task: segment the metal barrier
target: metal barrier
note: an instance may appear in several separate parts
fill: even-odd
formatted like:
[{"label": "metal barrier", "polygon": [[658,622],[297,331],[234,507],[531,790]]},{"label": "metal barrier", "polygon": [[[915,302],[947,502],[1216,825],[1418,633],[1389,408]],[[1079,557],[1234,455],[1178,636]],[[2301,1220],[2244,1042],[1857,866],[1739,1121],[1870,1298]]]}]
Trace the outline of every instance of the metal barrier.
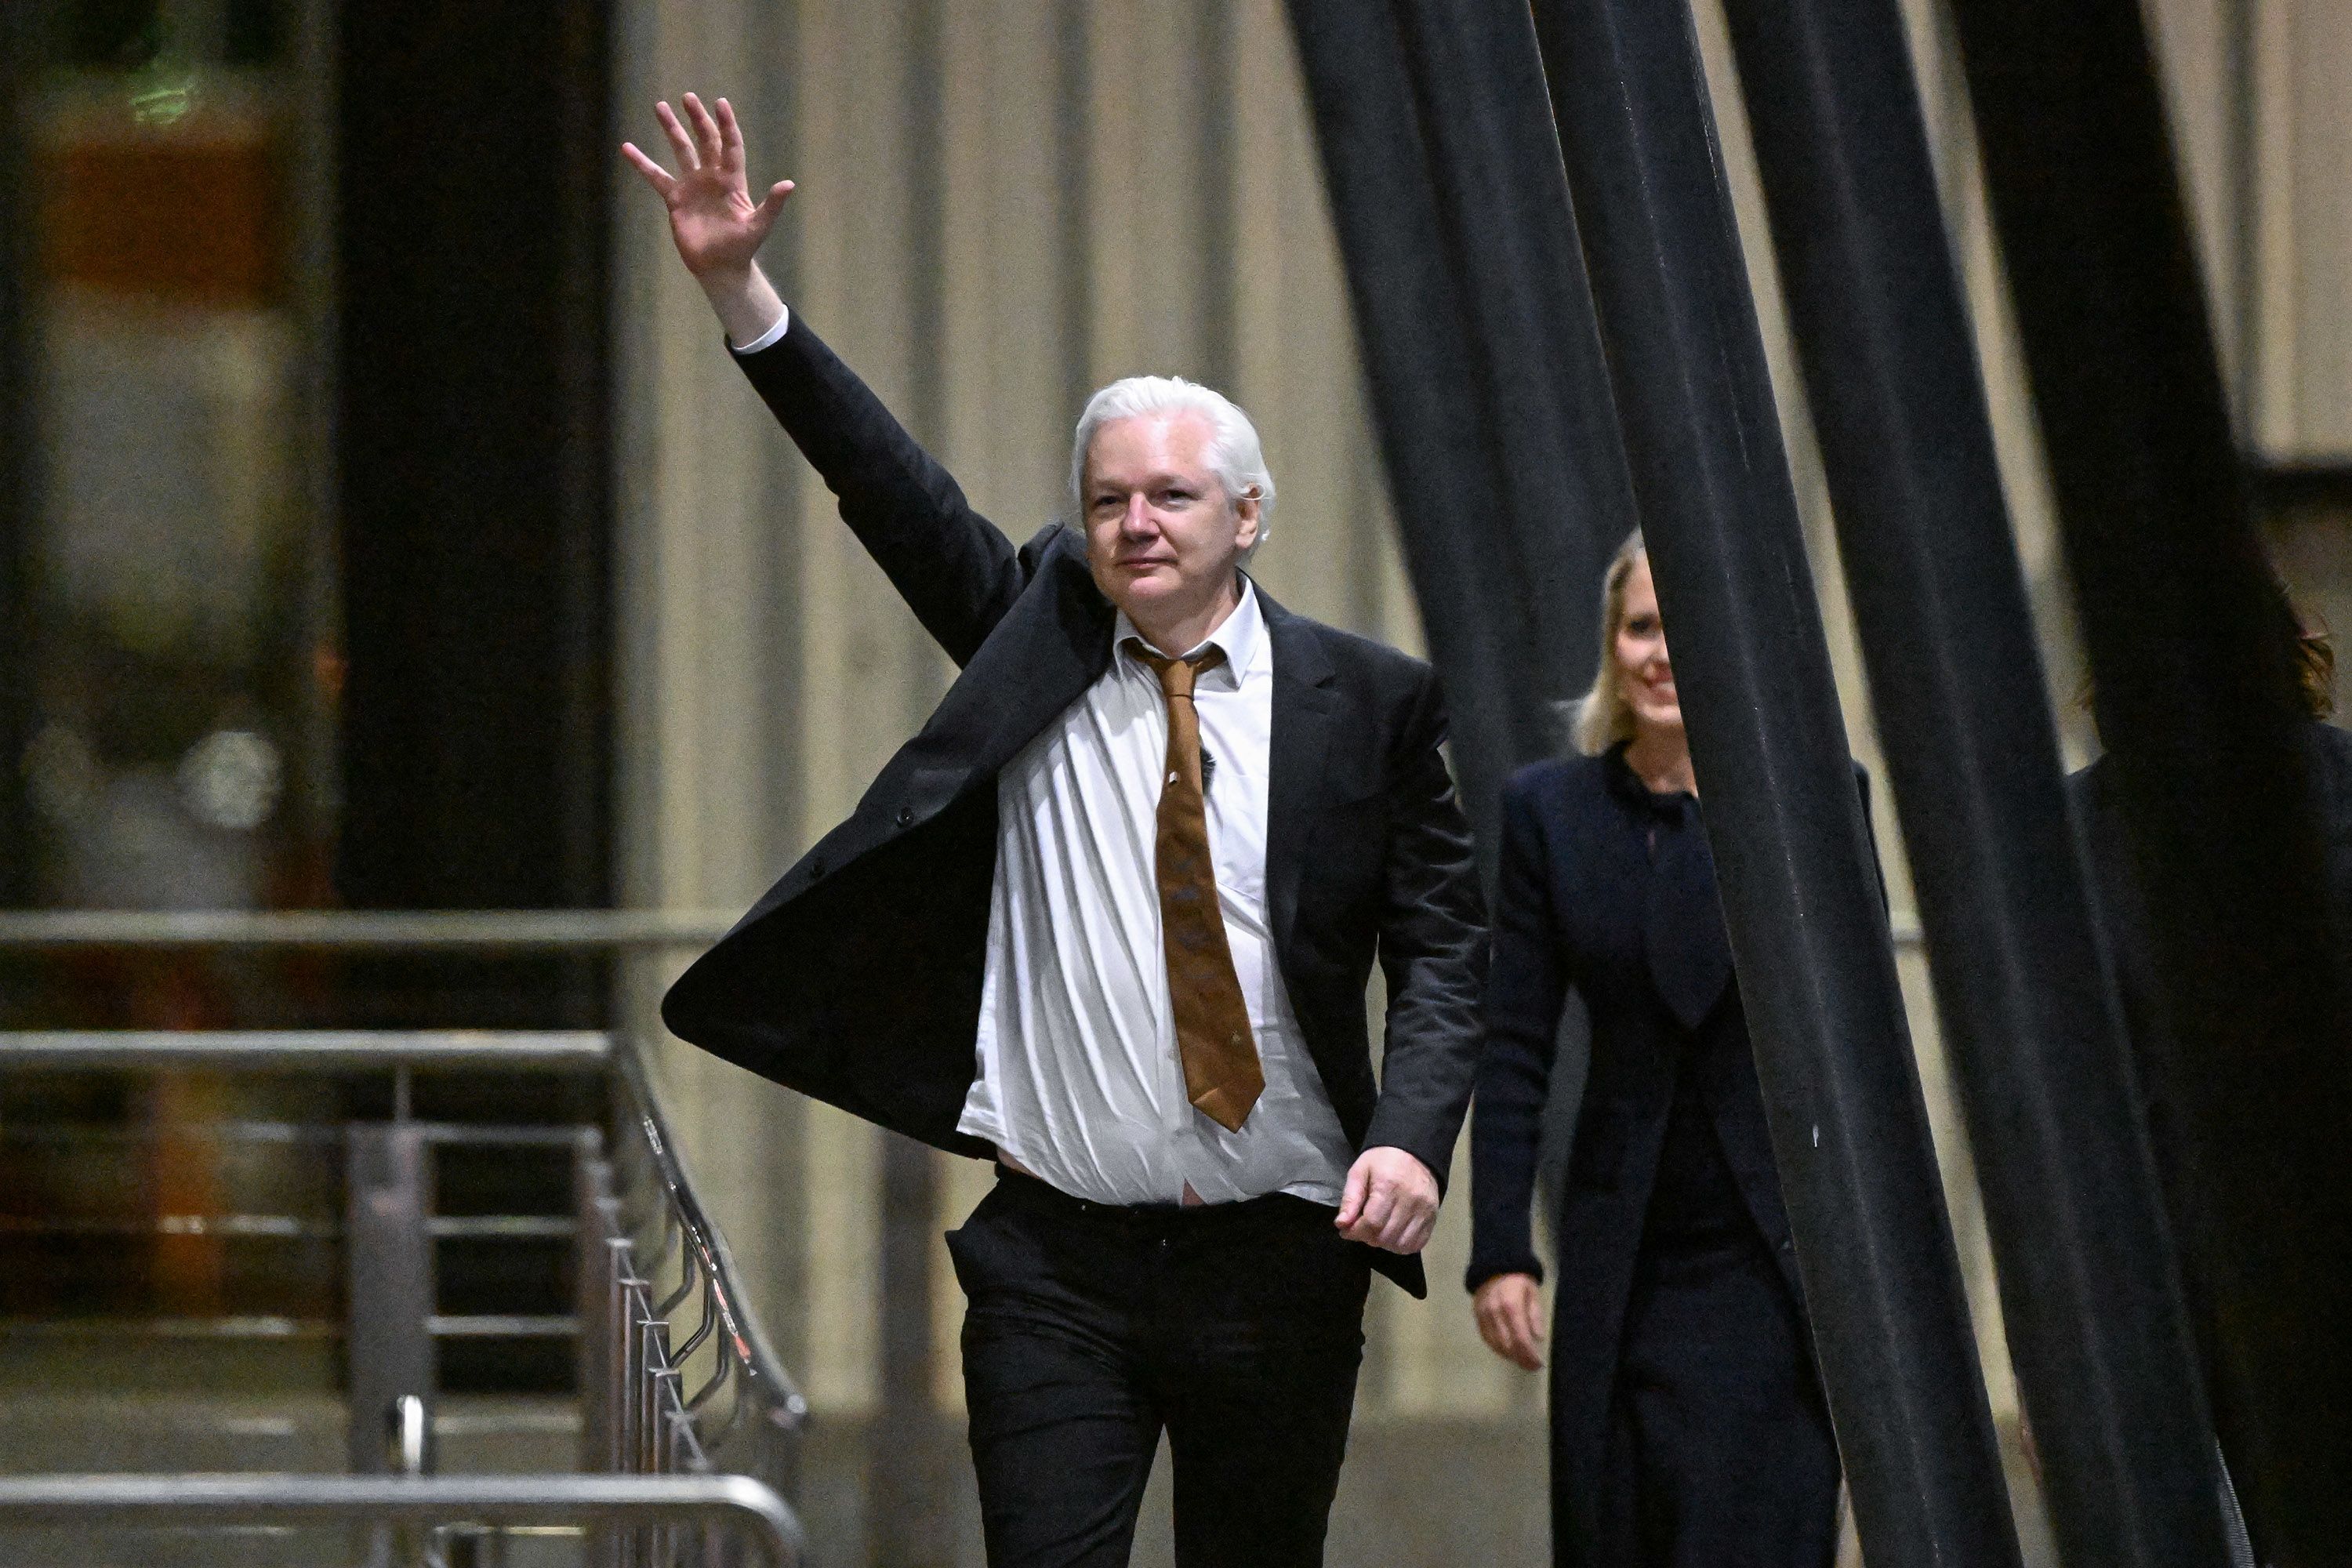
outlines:
[{"label": "metal barrier", "polygon": [[[283,1215],[160,1215],[142,1222],[151,1233],[338,1238],[344,1244],[347,1311],[341,1321],[288,1314],[111,1320],[95,1325],[110,1335],[345,1339],[349,1370],[349,1477],[26,1477],[0,1482],[0,1527],[71,1518],[82,1528],[349,1520],[376,1526],[361,1553],[373,1563],[499,1561],[509,1523],[593,1525],[587,1561],[607,1566],[740,1561],[711,1526],[724,1516],[758,1525],[746,1537],[768,1563],[796,1563],[798,1529],[778,1494],[789,1488],[806,1407],[742,1298],[725,1240],[703,1211],[635,1047],[601,1033],[0,1033],[0,1072],[142,1073],[194,1068],[236,1074],[390,1074],[394,1084],[390,1120],[329,1124],[247,1121],[175,1130],[176,1137],[342,1147],[345,1189],[342,1224]],[[438,1342],[467,1337],[576,1339],[582,1408],[582,1475],[430,1479]],[[441,1313],[436,1296],[435,1243],[448,1237],[564,1238],[572,1242],[575,1312]],[[415,1074],[448,1071],[591,1075],[603,1079],[607,1125],[446,1123],[411,1116]],[[565,1151],[572,1167],[572,1215],[437,1215],[434,1200],[436,1151],[457,1146]],[[0,1321],[0,1334],[54,1333],[74,1322]],[[18,1220],[12,1228],[82,1234],[90,1222]],[[57,1142],[114,1134],[81,1127],[24,1130]]]},{"label": "metal barrier", "polygon": [[0,1478],[0,1529],[48,1528],[79,1532],[99,1526],[138,1530],[396,1526],[420,1531],[423,1561],[449,1566],[477,1559],[485,1532],[555,1528],[581,1532],[590,1541],[657,1534],[663,1543],[657,1554],[605,1560],[667,1565],[722,1561],[729,1540],[747,1545],[766,1568],[796,1568],[803,1551],[803,1532],[793,1511],[768,1486],[741,1476],[603,1476],[572,1475],[428,1477],[171,1476],[64,1475]]},{"label": "metal barrier", "polygon": [[[809,1411],[740,1294],[724,1238],[704,1215],[635,1054],[624,1046],[614,1056],[625,1103],[616,1116],[614,1158],[606,1158],[598,1141],[583,1142],[578,1170],[582,1373],[588,1465],[612,1473],[708,1473],[725,1466],[784,1490],[793,1479],[794,1436]],[[698,1321],[681,1341],[673,1339],[673,1321],[691,1305]],[[625,1194],[635,1189],[653,1201],[634,1213]]]}]

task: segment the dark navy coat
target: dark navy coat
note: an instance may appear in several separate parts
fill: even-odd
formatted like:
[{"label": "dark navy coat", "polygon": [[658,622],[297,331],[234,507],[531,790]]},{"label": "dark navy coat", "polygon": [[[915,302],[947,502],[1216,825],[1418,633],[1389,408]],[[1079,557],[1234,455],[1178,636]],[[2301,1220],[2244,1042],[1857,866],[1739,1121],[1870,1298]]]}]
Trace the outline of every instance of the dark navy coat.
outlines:
[{"label": "dark navy coat", "polygon": [[1559,1221],[1552,1368],[1553,1485],[1564,1516],[1591,1518],[1602,1479],[1611,1408],[1626,1314],[1675,1099],[1677,1059],[1688,1064],[1739,1197],[1799,1307],[1803,1298],[1713,872],[1694,800],[1652,795],[1614,750],[1606,755],[1542,763],[1522,770],[1506,785],[1486,1015],[1488,1040],[1473,1125],[1474,1247],[1469,1285],[1504,1272],[1542,1273],[1529,1241],[1536,1138],[1567,989],[1575,985],[1590,1010],[1591,1051]]}]

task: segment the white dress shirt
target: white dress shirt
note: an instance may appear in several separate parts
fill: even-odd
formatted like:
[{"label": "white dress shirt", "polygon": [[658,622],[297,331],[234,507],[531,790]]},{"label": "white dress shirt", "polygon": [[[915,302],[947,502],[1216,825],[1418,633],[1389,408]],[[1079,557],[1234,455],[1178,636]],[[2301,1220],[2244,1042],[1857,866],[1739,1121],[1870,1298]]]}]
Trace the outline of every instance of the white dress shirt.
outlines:
[{"label": "white dress shirt", "polygon": [[750,355],[770,347],[784,336],[790,326],[791,317],[789,307],[785,306],[777,321],[748,344],[730,346],[737,355]]},{"label": "white dress shirt", "polygon": [[1189,657],[1217,645],[1225,662],[1198,677],[1195,697],[1204,758],[1207,828],[1227,938],[1263,1068],[1265,1089],[1239,1131],[1229,1131],[1189,1104],[1172,1019],[1155,867],[1158,805],[1167,749],[1167,705],[1156,673],[1124,648],[1137,630],[1119,614],[1110,668],[1003,768],[999,779],[999,840],[976,1047],[979,1067],[958,1130],[992,1142],[1031,1174],[1072,1195],[1114,1205],[1181,1202],[1186,1189],[1210,1204],[1281,1192],[1336,1206],[1353,1152],[1302,1038],[1276,963],[1265,903],[1265,853],[1274,674],[1273,651],[1255,590],[1244,578],[1240,605]]}]

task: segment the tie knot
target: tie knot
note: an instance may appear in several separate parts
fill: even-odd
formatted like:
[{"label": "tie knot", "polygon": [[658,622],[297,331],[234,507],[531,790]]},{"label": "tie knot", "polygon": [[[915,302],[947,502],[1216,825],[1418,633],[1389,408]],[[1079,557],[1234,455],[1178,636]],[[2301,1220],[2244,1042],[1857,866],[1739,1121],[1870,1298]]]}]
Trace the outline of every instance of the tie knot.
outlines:
[{"label": "tie knot", "polygon": [[1166,697],[1192,698],[1197,676],[1223,664],[1225,657],[1223,649],[1213,646],[1191,658],[1168,658],[1156,653],[1139,638],[1129,637],[1124,643],[1126,651],[1155,670]]}]

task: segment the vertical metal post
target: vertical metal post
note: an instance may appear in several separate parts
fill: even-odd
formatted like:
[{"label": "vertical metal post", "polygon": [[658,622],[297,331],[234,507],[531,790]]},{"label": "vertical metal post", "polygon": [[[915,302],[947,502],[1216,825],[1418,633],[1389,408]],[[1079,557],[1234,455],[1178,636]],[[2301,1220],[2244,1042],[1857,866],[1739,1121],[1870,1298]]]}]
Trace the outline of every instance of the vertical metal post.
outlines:
[{"label": "vertical metal post", "polygon": [[2115,885],[2103,874],[2101,893],[2142,905],[2144,920],[2109,908],[2110,930],[2137,951],[2122,968],[2177,1229],[2190,1278],[2214,1411],[2262,1555],[2284,1564],[2341,1563],[2352,1527],[2352,997],[2342,929],[2332,930],[2307,715],[2299,701],[2291,624],[2252,518],[2166,120],[2164,89],[2138,0],[1953,0],[1954,19],[2095,688],[2103,794],[2122,839]]},{"label": "vertical metal post", "polygon": [[1674,647],[1689,733],[1818,1351],[1865,1552],[1874,1568],[1998,1567],[2021,1561],[1906,1027],[1885,909],[1859,802],[1690,16],[1679,0],[1538,0],[1536,14],[1630,463]]},{"label": "vertical metal post", "polygon": [[[1467,367],[1476,393],[1480,447],[1496,477],[1508,598],[1502,606],[1517,625],[1524,659],[1512,672],[1522,758],[1553,754],[1562,740],[1553,710],[1588,687],[1598,658],[1597,586],[1612,554],[1635,524],[1635,509],[1536,36],[1526,0],[1392,0],[1445,242],[1472,335],[1452,351]],[[1452,526],[1451,521],[1412,519],[1402,526]]]},{"label": "vertical metal post", "polygon": [[1901,810],[1943,1024],[1970,1129],[1998,1262],[2006,1328],[2041,1455],[2055,1535],[2068,1563],[2208,1568],[2224,1554],[2209,1426],[2126,1039],[2106,981],[2063,792],[2061,759],[1958,275],[1951,258],[1901,14],[1895,0],[1727,0],[1726,6],[1892,783]]},{"label": "vertical metal post", "polygon": [[428,1425],[436,1396],[436,1358],[429,1321],[436,1307],[435,1260],[428,1223],[433,1199],[429,1146],[415,1123],[353,1123],[347,1129],[347,1336],[350,1468],[354,1474],[382,1474],[392,1468],[385,1437],[387,1415],[404,1395],[418,1398]]},{"label": "vertical metal post", "polygon": [[606,1345],[614,1330],[609,1317],[614,1262],[600,1202],[610,1169],[600,1157],[602,1140],[595,1132],[587,1131],[575,1147],[573,1159],[575,1310],[579,1326],[575,1347],[575,1384],[583,1411],[581,1469],[593,1473],[608,1468],[613,1415],[604,1370]]},{"label": "vertical metal post", "polygon": [[1433,658],[1446,688],[1463,802],[1489,859],[1502,782],[1515,766],[1559,750],[1559,699],[1576,695],[1596,656],[1591,584],[1634,518],[1566,196],[1548,133],[1541,76],[1521,10],[1504,0],[1400,6],[1357,0],[1288,0],[1402,543]]}]

